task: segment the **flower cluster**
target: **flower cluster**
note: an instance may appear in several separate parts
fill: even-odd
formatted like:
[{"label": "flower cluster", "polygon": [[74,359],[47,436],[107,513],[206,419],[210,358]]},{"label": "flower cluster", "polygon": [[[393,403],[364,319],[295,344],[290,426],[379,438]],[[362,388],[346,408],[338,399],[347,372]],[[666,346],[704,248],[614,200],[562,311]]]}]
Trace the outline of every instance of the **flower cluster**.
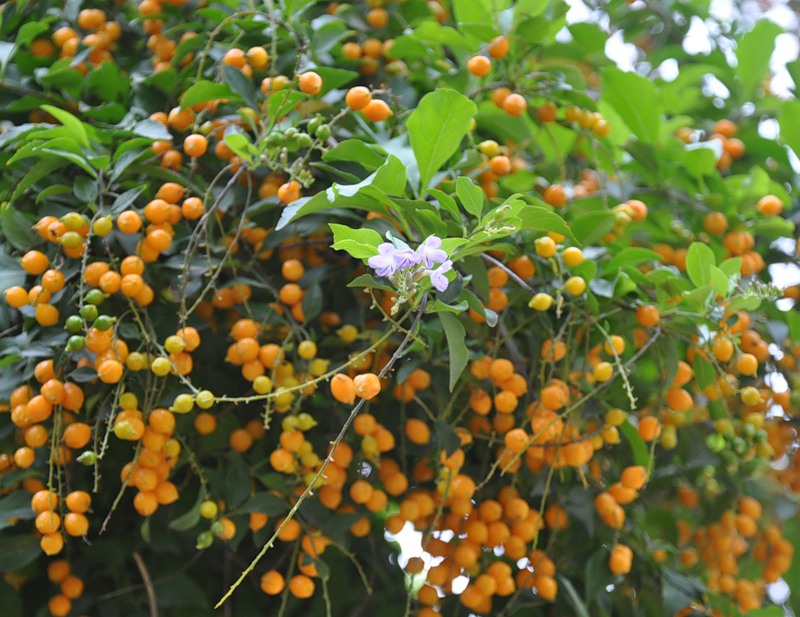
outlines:
[{"label": "flower cluster", "polygon": [[442,248],[442,239],[436,236],[431,235],[414,250],[406,246],[398,247],[389,241],[378,245],[378,254],[368,259],[368,265],[373,269],[377,275],[388,278],[398,290],[399,301],[398,305],[410,298],[416,290],[418,284],[423,278],[428,277],[432,286],[440,292],[446,291],[449,283],[446,273],[452,270],[453,263]]}]

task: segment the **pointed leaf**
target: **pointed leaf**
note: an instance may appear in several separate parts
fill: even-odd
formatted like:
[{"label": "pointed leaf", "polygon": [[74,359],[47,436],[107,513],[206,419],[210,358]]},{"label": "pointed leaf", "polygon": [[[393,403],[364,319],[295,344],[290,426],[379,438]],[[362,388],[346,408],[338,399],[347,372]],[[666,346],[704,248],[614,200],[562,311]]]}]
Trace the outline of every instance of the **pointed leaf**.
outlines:
[{"label": "pointed leaf", "polygon": [[411,114],[407,122],[407,127],[410,141],[420,172],[420,189],[426,189],[434,175],[447,160],[455,153],[464,137],[470,129],[472,119],[477,110],[475,103],[463,94],[451,89],[438,89],[422,97],[418,106]]},{"label": "pointed leaf", "polygon": [[469,353],[465,343],[466,335],[464,327],[456,316],[450,313],[442,312],[439,316],[444,330],[448,345],[449,365],[450,374],[449,379],[449,390],[452,392],[461,374],[466,367],[468,361]]}]

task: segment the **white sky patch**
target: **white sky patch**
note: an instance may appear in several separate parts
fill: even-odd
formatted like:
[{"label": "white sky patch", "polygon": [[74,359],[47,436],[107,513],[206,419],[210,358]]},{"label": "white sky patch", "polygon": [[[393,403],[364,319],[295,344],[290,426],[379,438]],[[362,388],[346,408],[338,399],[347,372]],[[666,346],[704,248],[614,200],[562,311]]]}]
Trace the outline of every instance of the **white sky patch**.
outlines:
[{"label": "white sky patch", "polygon": [[593,15],[591,9],[581,0],[566,0],[567,4],[571,6],[566,15],[567,23],[575,23],[585,21],[590,21]]},{"label": "white sky patch", "polygon": [[608,58],[615,62],[620,69],[627,71],[633,71],[635,67],[635,63],[638,58],[638,51],[635,45],[624,42],[623,31],[616,31],[607,41],[605,47],[605,53]]},{"label": "white sky patch", "polygon": [[658,67],[658,72],[660,76],[664,81],[669,82],[673,81],[679,76],[679,64],[674,58],[670,58],[663,61]]},{"label": "white sky patch", "polygon": [[777,285],[783,287],[795,285],[800,285],[800,267],[791,263],[776,263],[768,266],[768,270],[773,281],[775,281]]},{"label": "white sky patch", "polygon": [[709,37],[710,33],[707,24],[697,16],[692,16],[690,23],[690,27],[682,43],[682,46],[685,52],[693,55],[700,54],[708,54],[712,51],[713,47],[712,43]]}]

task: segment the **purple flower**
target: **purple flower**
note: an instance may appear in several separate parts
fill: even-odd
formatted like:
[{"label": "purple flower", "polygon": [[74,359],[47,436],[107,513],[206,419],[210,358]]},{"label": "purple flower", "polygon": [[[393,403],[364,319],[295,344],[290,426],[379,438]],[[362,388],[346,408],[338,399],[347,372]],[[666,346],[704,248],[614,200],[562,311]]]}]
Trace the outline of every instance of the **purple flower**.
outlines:
[{"label": "purple flower", "polygon": [[398,268],[407,268],[421,263],[422,259],[421,255],[409,248],[402,249],[395,249],[395,260],[398,265]]},{"label": "purple flower", "polygon": [[449,280],[444,274],[452,269],[452,260],[445,260],[436,270],[428,270],[425,272],[429,275],[431,283],[439,292],[444,292],[447,288],[449,284]]},{"label": "purple flower", "polygon": [[379,276],[389,277],[401,266],[397,263],[396,256],[397,250],[392,243],[386,242],[378,245],[378,255],[369,258],[368,265],[376,271]]},{"label": "purple flower", "polygon": [[375,270],[379,276],[390,277],[397,271],[415,265],[419,264],[422,258],[410,248],[397,249],[391,242],[386,242],[378,245],[378,250],[379,254],[369,258],[368,265]]},{"label": "purple flower", "polygon": [[432,268],[434,264],[442,263],[447,260],[447,253],[441,249],[442,241],[439,237],[431,235],[417,248],[417,253],[428,268]]}]

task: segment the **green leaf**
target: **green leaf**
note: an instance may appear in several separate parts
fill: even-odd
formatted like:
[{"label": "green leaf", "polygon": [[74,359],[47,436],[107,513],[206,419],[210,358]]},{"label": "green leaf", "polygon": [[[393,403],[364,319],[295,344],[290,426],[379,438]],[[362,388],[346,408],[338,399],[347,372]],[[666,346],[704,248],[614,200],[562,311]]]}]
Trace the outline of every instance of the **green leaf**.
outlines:
[{"label": "green leaf", "polygon": [[301,304],[306,321],[310,321],[316,317],[321,313],[324,306],[325,298],[322,288],[318,282],[315,281],[308,285],[303,296]]},{"label": "green leaf", "polygon": [[241,100],[241,97],[236,95],[227,84],[216,83],[206,80],[201,80],[190,86],[181,99],[180,104],[181,108],[190,107],[197,104],[223,98]]},{"label": "green leaf", "polygon": [[84,203],[93,204],[97,198],[97,184],[85,176],[80,176],[75,179],[73,185],[73,192],[78,199]]},{"label": "green leaf", "polygon": [[782,105],[779,118],[780,130],[780,137],[781,141],[790,147],[796,155],[800,156],[800,101],[794,99],[785,101]]},{"label": "green leaf", "polygon": [[289,505],[286,500],[271,492],[261,492],[250,497],[239,509],[240,512],[247,513],[264,513],[270,516],[278,516],[286,513],[289,509]]},{"label": "green leaf", "polygon": [[654,83],[648,79],[635,73],[625,72],[615,67],[611,67],[604,70],[602,74],[603,78],[602,100],[608,103],[620,116],[635,135],[642,141],[654,144],[658,142],[659,136],[659,129],[662,113],[661,103]]},{"label": "green leaf", "polygon": [[480,219],[484,204],[484,193],[470,178],[464,177],[459,177],[456,182],[456,193],[465,210],[476,218]]},{"label": "green leaf", "polygon": [[0,604],[3,608],[3,613],[4,617],[23,617],[22,597],[17,590],[4,580],[0,580]]},{"label": "green leaf", "polygon": [[433,426],[434,440],[438,450],[444,450],[447,456],[451,455],[461,446],[461,440],[450,423],[440,419],[435,421]]},{"label": "green leaf", "polygon": [[169,522],[168,528],[177,531],[186,531],[195,527],[199,522],[201,517],[200,512],[200,506],[204,499],[202,491],[200,492],[194,504],[188,511]]},{"label": "green leaf", "polygon": [[330,188],[311,197],[299,199],[283,209],[281,216],[276,226],[278,230],[301,217],[338,207],[344,207],[377,212],[386,216],[387,212],[384,204],[390,194],[403,194],[406,182],[405,167],[397,157],[390,155],[381,167],[361,182],[349,185],[332,184]]},{"label": "green leaf", "polygon": [[380,283],[371,275],[367,274],[362,274],[351,281],[351,282],[346,285],[351,288],[362,287],[373,289],[381,289],[386,291],[395,292],[394,288],[388,285]]},{"label": "green leaf", "polygon": [[[331,67],[324,67],[320,66],[313,70],[319,74],[323,81],[322,89],[319,96],[323,96],[329,92],[345,85],[359,77],[359,73],[355,71]],[[346,31],[341,34],[345,35]]]},{"label": "green leaf", "polygon": [[8,203],[0,208],[0,227],[5,237],[11,245],[18,249],[23,250],[28,248],[37,242],[37,238],[31,230],[31,222],[18,210]]},{"label": "green leaf", "polygon": [[132,205],[140,194],[148,187],[145,184],[138,187],[130,189],[117,196],[109,209],[109,213],[113,214],[117,214],[123,211]]},{"label": "green leaf", "polygon": [[80,145],[84,147],[89,147],[89,141],[87,133],[83,123],[70,113],[62,109],[49,105],[42,105],[41,109],[55,117],[68,131],[71,137]]},{"label": "green leaf", "polygon": [[30,494],[24,491],[15,491],[0,499],[0,529],[13,526],[16,520],[29,520],[35,518],[36,514],[31,507],[31,498]]},{"label": "green leaf", "polygon": [[253,159],[256,152],[247,134],[237,127],[231,126],[226,131],[223,138],[226,144],[234,153],[252,164]]},{"label": "green leaf", "polygon": [[494,24],[494,12],[490,3],[486,0],[454,0],[453,5],[454,13],[460,30],[466,34],[473,36],[482,41],[488,41],[499,33]]},{"label": "green leaf", "polygon": [[464,300],[456,304],[447,304],[437,299],[429,303],[426,307],[426,313],[434,313],[447,312],[455,314],[460,314],[466,311],[469,307],[468,301]]},{"label": "green leaf", "polygon": [[620,269],[637,265],[653,261],[659,261],[661,257],[657,252],[648,249],[636,247],[629,247],[622,250],[618,253],[608,262],[602,268],[603,273],[613,272]]},{"label": "green leaf", "polygon": [[597,595],[603,592],[609,584],[613,583],[615,576],[609,571],[608,564],[609,552],[605,548],[601,548],[593,553],[587,562],[585,567],[584,590],[584,597],[586,604],[591,605]]},{"label": "green leaf", "polygon": [[336,250],[342,250],[348,253],[353,257],[359,259],[366,259],[378,254],[377,246],[384,241],[378,232],[368,228],[353,229],[341,224],[328,224],[333,233],[334,241],[331,247]]},{"label": "green leaf", "polygon": [[464,137],[470,129],[472,119],[477,110],[474,102],[464,95],[452,89],[438,89],[423,96],[418,106],[410,115],[407,122],[407,128],[411,145],[420,171],[420,189],[426,189],[434,175],[447,160],[455,153]]},{"label": "green leaf", "polygon": [[[791,594],[789,598],[789,603],[796,615],[800,613],[800,581],[800,559],[793,559],[792,564],[788,572],[784,573],[783,577],[791,590]],[[800,546],[800,520],[795,516],[785,522],[783,529],[783,537],[796,547]]]},{"label": "green leaf", "polygon": [[26,534],[5,538],[0,545],[0,571],[5,572],[13,572],[21,569],[38,558],[41,554],[41,550],[38,538],[31,534]]},{"label": "green leaf", "polygon": [[514,19],[515,23],[520,21],[521,18],[526,17],[537,17],[546,12],[550,3],[549,0],[519,0],[515,3],[514,10]]},{"label": "green leaf", "polygon": [[709,272],[711,286],[719,295],[726,296],[729,290],[730,282],[726,273],[716,266],[711,266]]},{"label": "green leaf", "polygon": [[648,466],[650,457],[648,447],[634,426],[627,420],[619,426],[619,430],[630,446],[633,456],[634,465]]},{"label": "green leaf", "polygon": [[255,88],[251,79],[247,78],[239,69],[230,65],[223,64],[222,69],[222,74],[223,80],[230,88],[233,92],[237,94],[244,100],[246,104],[255,109],[259,108]]},{"label": "green leaf", "polygon": [[16,46],[26,46],[36,38],[40,34],[47,31],[49,28],[47,23],[43,21],[32,21],[22,25],[19,29],[15,40]]},{"label": "green leaf", "polygon": [[529,231],[554,232],[565,236],[576,242],[578,242],[572,230],[567,224],[562,217],[551,210],[544,207],[535,206],[526,204],[522,207],[513,211],[514,215],[521,220],[521,231]]},{"label": "green leaf", "polygon": [[557,577],[560,582],[561,587],[566,593],[567,600],[571,607],[574,609],[576,617],[590,617],[587,609],[582,600],[569,579],[563,575],[558,575]]},{"label": "green leaf", "polygon": [[692,365],[694,370],[694,376],[696,384],[700,389],[704,389],[716,382],[717,374],[713,364],[699,355],[696,355]]},{"label": "green leaf", "polygon": [[733,257],[724,260],[719,267],[728,277],[738,277],[741,270],[742,262],[742,257]]},{"label": "green leaf", "polygon": [[461,374],[468,364],[469,353],[465,343],[466,337],[466,333],[464,327],[456,316],[450,313],[442,312],[439,316],[444,330],[448,345],[449,377],[449,390],[452,392]]},{"label": "green leaf", "polygon": [[711,279],[711,267],[716,264],[716,259],[714,253],[706,244],[698,242],[694,242],[689,247],[686,258],[686,270],[690,280],[698,287],[708,285]]},{"label": "green leaf", "polygon": [[773,21],[763,20],[757,23],[754,28],[739,41],[736,52],[737,60],[736,70],[742,85],[743,101],[751,100],[756,88],[768,71],[770,58],[774,50],[775,40],[778,34],[782,33],[783,29]]},{"label": "green leaf", "polygon": [[441,209],[446,210],[456,221],[461,222],[461,215],[455,200],[449,195],[438,189],[428,189],[428,193],[432,195],[437,201]]},{"label": "green leaf", "polygon": [[581,245],[588,245],[593,243],[600,239],[612,230],[616,220],[614,214],[609,211],[597,211],[593,212],[587,212],[577,216],[573,219],[570,227],[575,237]]},{"label": "green leaf", "polygon": [[43,157],[25,174],[16,187],[9,200],[12,203],[29,188],[37,182],[48,175],[55,170],[65,165],[65,161],[56,157]]},{"label": "green leaf", "polygon": [[373,171],[382,165],[385,161],[385,157],[378,153],[375,148],[360,140],[356,139],[349,139],[339,143],[334,147],[324,153],[322,159],[328,162],[336,161],[355,162],[368,171]]}]

